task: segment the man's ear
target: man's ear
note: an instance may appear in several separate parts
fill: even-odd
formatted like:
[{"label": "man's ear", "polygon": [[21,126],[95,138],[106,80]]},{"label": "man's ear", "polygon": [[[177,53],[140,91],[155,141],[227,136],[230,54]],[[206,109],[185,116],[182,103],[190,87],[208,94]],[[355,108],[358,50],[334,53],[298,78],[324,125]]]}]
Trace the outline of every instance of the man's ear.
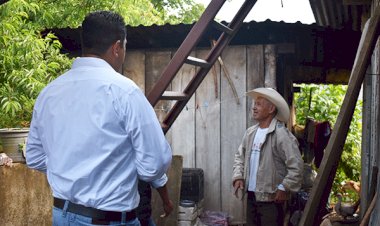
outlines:
[{"label": "man's ear", "polygon": [[273,104],[271,104],[270,107],[270,113],[272,114],[276,113],[276,106]]},{"label": "man's ear", "polygon": [[120,52],[120,48],[122,48],[121,42],[122,41],[118,40],[112,45],[112,52],[114,56],[118,57],[118,56]]}]

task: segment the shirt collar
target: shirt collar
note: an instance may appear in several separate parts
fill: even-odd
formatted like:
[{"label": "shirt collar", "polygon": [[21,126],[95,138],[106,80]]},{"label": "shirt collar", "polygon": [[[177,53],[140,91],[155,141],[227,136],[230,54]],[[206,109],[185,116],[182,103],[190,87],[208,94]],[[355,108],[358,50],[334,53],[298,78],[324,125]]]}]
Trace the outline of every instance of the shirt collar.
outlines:
[{"label": "shirt collar", "polygon": [[106,61],[100,58],[92,57],[80,57],[74,60],[72,67],[73,69],[81,67],[103,67],[113,69]]}]

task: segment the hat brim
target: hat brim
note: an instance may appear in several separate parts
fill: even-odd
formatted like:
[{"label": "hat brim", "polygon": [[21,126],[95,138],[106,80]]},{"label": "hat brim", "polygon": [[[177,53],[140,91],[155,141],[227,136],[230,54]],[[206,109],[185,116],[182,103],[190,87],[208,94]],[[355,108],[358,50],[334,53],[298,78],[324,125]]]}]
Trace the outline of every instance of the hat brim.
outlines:
[{"label": "hat brim", "polygon": [[255,100],[259,97],[263,97],[268,100],[273,104],[276,106],[277,112],[276,118],[281,121],[283,122],[287,122],[289,120],[290,114],[289,106],[288,105],[284,98],[275,90],[271,88],[257,88],[247,92],[246,95],[249,96]]}]

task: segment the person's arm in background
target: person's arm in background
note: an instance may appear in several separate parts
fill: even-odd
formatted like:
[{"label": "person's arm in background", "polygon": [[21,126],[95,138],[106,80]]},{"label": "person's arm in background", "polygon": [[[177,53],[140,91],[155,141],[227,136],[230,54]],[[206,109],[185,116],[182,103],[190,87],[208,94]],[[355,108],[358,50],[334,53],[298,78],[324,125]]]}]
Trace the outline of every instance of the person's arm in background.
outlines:
[{"label": "person's arm in background", "polygon": [[167,217],[173,210],[173,204],[169,197],[168,192],[168,190],[166,184],[164,186],[156,188],[160,196],[163,203],[164,212],[166,212],[160,217]]},{"label": "person's arm in background", "polygon": [[[239,197],[239,190],[241,194],[244,189],[244,172],[245,148],[246,148],[244,144],[247,136],[246,132],[239,147],[235,154],[234,159],[232,180],[234,189],[234,194],[238,199]],[[241,197],[239,198],[242,198],[242,194]]]}]

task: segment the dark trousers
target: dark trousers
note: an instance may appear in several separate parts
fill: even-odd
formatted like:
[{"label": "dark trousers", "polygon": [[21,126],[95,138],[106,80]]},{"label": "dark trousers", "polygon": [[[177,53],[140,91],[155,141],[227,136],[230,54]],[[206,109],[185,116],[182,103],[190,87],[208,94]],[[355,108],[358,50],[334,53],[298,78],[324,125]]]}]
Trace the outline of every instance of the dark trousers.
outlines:
[{"label": "dark trousers", "polygon": [[253,192],[248,192],[247,215],[247,226],[283,226],[284,219],[284,215],[283,204],[279,204],[272,202],[256,202],[255,196]]}]

